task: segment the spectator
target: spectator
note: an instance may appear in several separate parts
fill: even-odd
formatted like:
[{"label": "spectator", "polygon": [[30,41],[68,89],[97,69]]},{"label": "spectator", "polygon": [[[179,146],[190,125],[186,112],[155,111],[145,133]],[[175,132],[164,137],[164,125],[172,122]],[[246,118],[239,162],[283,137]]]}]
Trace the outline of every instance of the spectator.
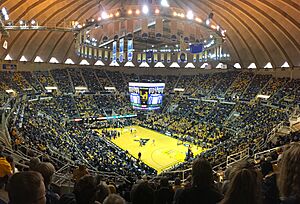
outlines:
[{"label": "spectator", "polygon": [[154,192],[153,190],[147,182],[142,182],[133,187],[133,188],[131,192],[131,200],[132,204],[153,204],[154,200]]},{"label": "spectator", "polygon": [[170,186],[167,178],[164,177],[160,179],[160,184],[157,191],[155,191],[155,204],[172,204],[173,200],[174,193]]},{"label": "spectator", "polygon": [[263,177],[262,186],[262,190],[263,202],[266,204],[276,204],[280,202],[279,197],[279,192],[277,187],[276,176],[276,175],[273,170],[273,167],[270,161],[268,160],[264,161],[262,161],[260,165],[261,166],[261,170]]},{"label": "spectator", "polygon": [[31,171],[26,171],[28,172],[22,172],[14,174],[10,179],[8,185],[8,192],[10,203],[11,204],[46,204],[46,193],[42,175],[40,173]]},{"label": "spectator", "polygon": [[213,179],[213,173],[212,168],[210,164],[207,160],[202,159],[198,159],[194,161],[192,168],[192,187],[187,189],[183,190],[182,194],[179,196],[179,200],[175,203],[182,204],[198,204],[200,198],[202,204],[214,204],[222,200],[223,196],[218,192],[214,186]]},{"label": "spectator", "polygon": [[37,165],[41,162],[39,158],[35,157],[33,158],[31,158],[29,162],[29,170],[34,171]]},{"label": "spectator", "polygon": [[9,200],[8,198],[8,194],[6,190],[5,189],[8,177],[4,178],[1,178],[0,181],[0,204],[7,204]]},{"label": "spectator", "polygon": [[12,175],[12,171],[13,172],[11,164],[9,163],[3,153],[4,149],[4,146],[1,145],[0,148],[0,178],[2,178]]},{"label": "spectator", "polygon": [[92,176],[87,175],[83,177],[75,184],[74,191],[74,192],[76,199],[76,203],[79,204],[87,204],[91,203],[95,201],[95,199],[97,188],[97,183],[96,179]]},{"label": "spectator", "polygon": [[75,180],[76,184],[79,180],[80,179],[84,176],[89,174],[87,170],[85,165],[79,165],[79,166],[78,168],[74,170],[73,175],[73,179]]},{"label": "spectator", "polygon": [[284,204],[296,204],[300,203],[300,144],[298,143],[294,143],[296,144],[291,145],[291,147],[283,153],[282,159],[280,165],[279,182],[279,188],[282,199]]},{"label": "spectator", "polygon": [[36,167],[36,171],[40,173],[43,177],[46,190],[46,192],[47,204],[55,204],[59,203],[59,195],[53,192],[50,185],[52,180],[52,177],[55,172],[55,168],[54,167],[51,163],[45,162],[40,162]]},{"label": "spectator", "polygon": [[176,177],[174,183],[173,190],[175,193],[178,189],[182,189],[181,181],[179,177]]},{"label": "spectator", "polygon": [[104,201],[103,204],[126,204],[125,200],[120,196],[115,194],[113,194],[109,195]]},{"label": "spectator", "polygon": [[260,199],[259,184],[256,172],[250,169],[245,168],[243,169],[237,171],[239,172],[235,172],[224,199],[222,200],[221,204],[257,204],[261,203]]},{"label": "spectator", "polygon": [[96,197],[95,195],[96,199],[95,197],[96,201],[97,201],[101,203],[103,203],[103,202],[105,199],[110,193],[110,191],[107,185],[103,183],[104,184],[100,184],[97,186]]}]

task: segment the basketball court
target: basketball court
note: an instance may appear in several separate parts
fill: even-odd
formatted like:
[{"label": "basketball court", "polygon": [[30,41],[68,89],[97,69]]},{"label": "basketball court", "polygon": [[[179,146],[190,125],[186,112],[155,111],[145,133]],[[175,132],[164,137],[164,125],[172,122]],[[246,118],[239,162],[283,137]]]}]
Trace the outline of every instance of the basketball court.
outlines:
[{"label": "basketball court", "polygon": [[[188,150],[188,146],[191,145],[191,149],[194,155],[197,155],[204,151],[204,149],[191,144],[187,142],[182,143],[178,144],[178,140],[168,136],[149,129],[138,126],[130,126],[122,129],[118,128],[114,129],[121,132],[121,136],[111,140],[115,144],[124,150],[127,150],[130,154],[136,158],[138,158],[138,153],[141,152],[141,160],[149,166],[157,170],[159,173],[171,167],[176,164],[183,162],[185,158],[186,154]],[[141,145],[141,139],[145,145]]]}]

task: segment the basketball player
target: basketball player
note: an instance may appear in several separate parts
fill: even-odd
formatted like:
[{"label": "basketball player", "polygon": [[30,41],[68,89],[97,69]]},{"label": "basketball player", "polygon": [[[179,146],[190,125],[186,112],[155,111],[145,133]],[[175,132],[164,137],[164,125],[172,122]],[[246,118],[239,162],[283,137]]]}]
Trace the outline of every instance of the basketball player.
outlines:
[{"label": "basketball player", "polygon": [[138,158],[139,162],[141,159],[141,155],[142,155],[140,151],[138,154]]}]

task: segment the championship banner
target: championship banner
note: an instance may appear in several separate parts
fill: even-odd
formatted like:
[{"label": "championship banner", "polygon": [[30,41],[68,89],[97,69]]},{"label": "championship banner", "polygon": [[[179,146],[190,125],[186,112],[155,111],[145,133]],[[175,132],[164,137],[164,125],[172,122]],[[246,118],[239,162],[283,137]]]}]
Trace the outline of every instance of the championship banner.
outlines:
[{"label": "championship banner", "polygon": [[146,53],[143,53],[142,56],[142,62],[146,62],[147,58],[147,57]]},{"label": "championship banner", "polygon": [[121,38],[119,42],[119,61],[121,64],[124,60],[124,38]]},{"label": "championship banner", "polygon": [[81,48],[80,54],[82,58],[84,55],[84,46],[81,46],[80,50]]},{"label": "championship banner", "polygon": [[171,53],[167,53],[167,63],[171,63]]},{"label": "championship banner", "polygon": [[89,58],[92,58],[92,48],[89,48]]},{"label": "championship banner", "polygon": [[164,53],[161,53],[161,56],[160,61],[163,62],[165,61],[165,57]]},{"label": "championship banner", "polygon": [[112,56],[113,54],[112,59],[113,62],[114,64],[117,60],[117,43],[115,40],[113,43],[113,51],[112,51],[113,53]]},{"label": "championship banner", "polygon": [[203,54],[203,52],[199,54],[199,62],[202,62]]},{"label": "championship banner", "polygon": [[142,55],[143,54],[139,53],[137,55],[137,60],[140,64],[142,56]]},{"label": "championship banner", "polygon": [[197,62],[197,54],[194,54],[193,57],[193,62]]},{"label": "championship banner", "polygon": [[89,47],[85,46],[85,53],[84,55],[87,59],[88,55],[88,48]]},{"label": "championship banner", "polygon": [[95,60],[96,60],[98,56],[97,50],[98,49],[94,48],[94,53],[93,51],[94,56],[93,54]]},{"label": "championship banner", "polygon": [[130,63],[133,59],[133,40],[128,40],[128,50],[127,48],[128,52],[127,50],[128,55],[127,53],[128,57],[127,55],[128,61],[130,61]]},{"label": "championship banner", "polygon": [[154,53],[153,59],[154,57],[154,62],[157,63],[158,61],[158,54],[156,53]]},{"label": "championship banner", "polygon": [[107,49],[104,53],[104,60],[106,60],[107,62],[108,58],[108,52]]},{"label": "championship banner", "polygon": [[102,50],[98,50],[98,59],[100,59],[101,61],[102,57]]}]

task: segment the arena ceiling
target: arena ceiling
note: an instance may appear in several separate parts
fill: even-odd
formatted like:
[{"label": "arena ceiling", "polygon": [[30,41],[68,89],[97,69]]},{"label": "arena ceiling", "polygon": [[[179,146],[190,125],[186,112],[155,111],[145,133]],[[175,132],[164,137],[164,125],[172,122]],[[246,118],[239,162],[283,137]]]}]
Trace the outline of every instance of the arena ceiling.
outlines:
[{"label": "arena ceiling", "polygon": [[[187,10],[191,9],[204,20],[212,11],[214,14],[213,21],[227,30],[226,34],[227,38],[224,45],[231,55],[232,62],[239,62],[244,68],[253,62],[259,67],[264,67],[269,61],[273,66],[280,67],[284,62],[288,62],[290,66],[300,67],[300,1],[298,0],[169,0],[170,5],[176,5]],[[58,26],[63,26],[65,22],[74,21],[82,21],[100,15],[101,5],[106,9],[110,9],[118,6],[123,1],[117,0],[8,0],[1,0],[0,6],[8,9],[10,18],[16,23],[23,19],[35,19],[40,25],[47,24],[52,24]],[[3,60],[8,53],[14,60],[18,60],[24,55],[28,61],[33,61],[36,56],[40,56],[44,61],[49,61],[51,57],[55,57],[59,62],[64,62],[67,58],[71,58],[76,64],[80,61],[79,57],[75,54],[74,41],[74,34],[70,32],[38,31],[10,31],[10,37],[7,39],[8,43],[8,50],[1,48],[0,56]],[[122,0],[127,4],[140,2],[141,4],[145,1],[131,0],[130,1]]]}]

